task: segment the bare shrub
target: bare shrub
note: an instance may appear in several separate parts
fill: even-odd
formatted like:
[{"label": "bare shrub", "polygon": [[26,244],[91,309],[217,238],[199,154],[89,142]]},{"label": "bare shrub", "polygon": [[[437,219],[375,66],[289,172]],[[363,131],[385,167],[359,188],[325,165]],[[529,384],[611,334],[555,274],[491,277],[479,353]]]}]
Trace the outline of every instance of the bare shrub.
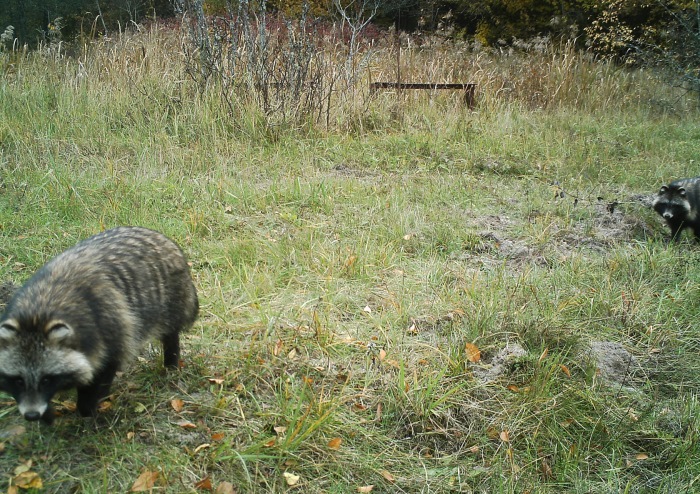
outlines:
[{"label": "bare shrub", "polygon": [[[226,15],[206,17],[201,0],[177,0],[176,9],[183,14],[183,24],[188,27],[181,47],[185,57],[185,71],[197,84],[202,91],[214,88],[219,91],[231,114],[236,113],[236,105],[254,103],[270,121],[299,124],[311,121],[329,124],[331,107],[343,99],[335,96],[341,81],[343,89],[353,89],[358,82],[356,58],[360,52],[360,32],[370,21],[361,16],[361,11],[353,17],[341,9],[343,22],[339,30],[310,18],[307,3],[298,19],[292,20],[267,14],[265,2],[251,2],[247,0],[226,3]],[[343,29],[350,29],[350,42],[346,49],[342,40]]]}]

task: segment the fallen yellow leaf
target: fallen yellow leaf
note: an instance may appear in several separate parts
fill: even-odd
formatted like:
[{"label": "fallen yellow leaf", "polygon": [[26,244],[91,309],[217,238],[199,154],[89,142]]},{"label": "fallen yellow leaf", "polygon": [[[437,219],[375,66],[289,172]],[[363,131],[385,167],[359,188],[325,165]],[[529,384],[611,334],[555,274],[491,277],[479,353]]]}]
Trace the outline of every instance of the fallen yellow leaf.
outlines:
[{"label": "fallen yellow leaf", "polygon": [[300,480],[300,476],[292,474],[293,473],[288,472],[284,472],[283,475],[287,484],[287,485],[292,486],[296,485],[299,481]]},{"label": "fallen yellow leaf", "polygon": [[217,487],[215,491],[215,494],[235,494],[235,492],[234,488],[232,484],[228,482],[221,482]]},{"label": "fallen yellow leaf", "polygon": [[571,374],[567,366],[560,364],[560,367],[562,371],[563,372],[568,376],[566,377],[571,377]]},{"label": "fallen yellow leaf", "polygon": [[207,443],[205,443],[198,446],[194,449],[194,452],[195,454],[204,449],[210,448],[211,446],[211,444]]},{"label": "fallen yellow leaf", "polygon": [[342,439],[338,437],[332,439],[328,442],[328,446],[330,449],[337,450],[341,447]]},{"label": "fallen yellow leaf", "polygon": [[131,488],[131,492],[143,492],[152,490],[159,477],[160,473],[156,471],[144,470],[134,483]]},{"label": "fallen yellow leaf", "polygon": [[501,440],[502,441],[507,443],[508,441],[509,443],[509,432],[508,430],[504,430],[500,432],[499,436]]},{"label": "fallen yellow leaf", "polygon": [[466,355],[467,360],[474,363],[478,362],[481,358],[480,351],[478,347],[472,343],[466,343],[465,347]]},{"label": "fallen yellow leaf", "polygon": [[188,429],[193,429],[197,427],[196,424],[193,423],[187,420],[182,420],[175,422],[175,424],[183,428]]},{"label": "fallen yellow leaf", "polygon": [[170,403],[174,411],[179,413],[183,410],[184,406],[184,401],[181,399],[172,399]]},{"label": "fallen yellow leaf", "polygon": [[362,486],[357,488],[357,491],[360,493],[368,493],[372,491],[374,487],[374,485],[368,485],[366,486]]},{"label": "fallen yellow leaf", "polygon": [[345,260],[344,264],[344,268],[347,269],[348,269],[354,265],[357,260],[357,256],[355,255],[351,255]]},{"label": "fallen yellow leaf", "polygon": [[18,476],[30,470],[33,464],[31,459],[14,468],[14,476]]},{"label": "fallen yellow leaf", "polygon": [[12,483],[16,486],[23,489],[43,489],[43,484],[41,479],[37,473],[32,471],[25,471],[13,478]]},{"label": "fallen yellow leaf", "polygon": [[391,483],[395,483],[395,479],[393,475],[388,471],[384,469],[385,470],[381,470],[380,473],[384,479]]}]

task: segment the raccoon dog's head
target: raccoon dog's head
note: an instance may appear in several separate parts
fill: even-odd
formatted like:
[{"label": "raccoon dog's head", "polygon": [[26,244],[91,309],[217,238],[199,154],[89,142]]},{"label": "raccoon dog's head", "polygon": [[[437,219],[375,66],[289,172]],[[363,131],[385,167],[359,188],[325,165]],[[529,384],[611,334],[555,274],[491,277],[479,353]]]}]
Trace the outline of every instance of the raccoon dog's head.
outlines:
[{"label": "raccoon dog's head", "polygon": [[89,383],[93,376],[92,366],[84,354],[74,349],[75,333],[71,326],[60,320],[50,320],[44,323],[34,318],[30,321],[21,322],[16,319],[10,318],[0,321],[0,389],[12,395],[17,402],[20,413],[28,420],[51,419],[50,400],[57,391]]},{"label": "raccoon dog's head", "polygon": [[691,207],[687,195],[686,189],[682,187],[676,187],[662,186],[653,204],[655,211],[663,217],[667,221],[688,219],[687,217],[691,211]]}]

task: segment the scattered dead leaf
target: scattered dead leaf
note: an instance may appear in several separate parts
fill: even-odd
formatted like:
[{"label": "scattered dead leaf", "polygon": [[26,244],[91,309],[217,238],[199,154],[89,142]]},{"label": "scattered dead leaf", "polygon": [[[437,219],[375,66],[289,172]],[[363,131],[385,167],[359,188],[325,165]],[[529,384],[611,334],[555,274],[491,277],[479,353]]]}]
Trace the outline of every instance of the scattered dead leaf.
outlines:
[{"label": "scattered dead leaf", "polygon": [[224,379],[222,378],[209,378],[208,381],[213,384],[220,385],[221,385],[224,383]]},{"label": "scattered dead leaf", "polygon": [[22,474],[30,470],[33,464],[32,460],[30,459],[14,468],[14,475],[17,476]]},{"label": "scattered dead leaf", "polygon": [[205,490],[209,491],[213,490],[213,488],[210,477],[208,476],[206,477],[195,484],[195,489],[200,490]]},{"label": "scattered dead leaf", "polygon": [[354,265],[357,260],[357,256],[355,255],[351,255],[345,260],[344,265],[344,267],[345,269],[349,269]]},{"label": "scattered dead leaf", "polygon": [[466,355],[467,360],[473,363],[479,362],[481,360],[481,356],[479,348],[475,344],[471,343],[466,343],[465,347]]},{"label": "scattered dead leaf", "polygon": [[181,420],[176,422],[175,423],[175,424],[183,428],[188,429],[195,429],[197,426],[193,423],[187,420]]},{"label": "scattered dead leaf", "polygon": [[379,354],[379,360],[382,361],[385,359],[386,355],[386,351],[384,349],[380,349]]},{"label": "scattered dead leaf", "polygon": [[548,460],[546,458],[542,458],[541,460],[540,469],[543,479],[547,481],[551,480],[553,477],[553,472]]},{"label": "scattered dead leaf", "polygon": [[143,492],[152,490],[161,474],[157,471],[144,470],[134,483],[131,488],[131,492]]},{"label": "scattered dead leaf", "polygon": [[221,482],[217,487],[215,491],[215,494],[235,494],[235,491],[233,485],[229,482]]},{"label": "scattered dead leaf", "polygon": [[223,440],[225,436],[225,433],[219,432],[220,433],[215,433],[211,434],[211,437],[212,441],[218,441],[216,442]]},{"label": "scattered dead leaf", "polygon": [[174,411],[179,413],[180,412],[184,409],[184,401],[181,399],[172,399],[170,403]]},{"label": "scattered dead leaf", "polygon": [[540,356],[538,360],[538,363],[540,363],[545,359],[548,354],[548,348],[545,348],[541,355]]},{"label": "scattered dead leaf", "polygon": [[501,440],[502,441],[507,443],[510,441],[509,436],[509,432],[508,430],[504,430],[500,432],[499,436]]},{"label": "scattered dead leaf", "polygon": [[571,376],[571,374],[568,368],[568,367],[563,364],[560,364],[560,367],[562,371],[566,376],[570,378]]},{"label": "scattered dead leaf", "polygon": [[67,400],[60,402],[60,406],[70,413],[74,413],[77,409],[77,405],[75,401]]},{"label": "scattered dead leaf", "polygon": [[649,458],[649,457],[647,454],[643,453],[639,453],[635,455],[635,459],[638,460],[645,460]]},{"label": "scattered dead leaf", "polygon": [[22,489],[43,489],[43,482],[38,473],[31,471],[25,471],[15,476],[12,480],[13,485]]},{"label": "scattered dead leaf", "polygon": [[20,436],[26,432],[27,432],[27,428],[22,425],[14,425],[5,429],[0,432],[0,439],[11,439],[14,437]]},{"label": "scattered dead leaf", "polygon": [[195,454],[204,449],[211,447],[211,444],[207,443],[205,443],[198,446],[194,449],[194,452]]},{"label": "scattered dead leaf", "polygon": [[337,450],[341,447],[342,439],[338,437],[335,437],[329,441],[327,446],[331,449],[333,450]]},{"label": "scattered dead leaf", "polygon": [[486,434],[488,438],[493,440],[498,438],[500,434],[500,430],[497,427],[491,426],[486,429]]},{"label": "scattered dead leaf", "polygon": [[357,488],[357,492],[362,493],[368,493],[372,491],[374,487],[374,485],[368,485],[366,486],[362,486]]},{"label": "scattered dead leaf", "polygon": [[274,356],[279,356],[283,348],[283,341],[280,339],[278,339],[275,344],[273,348],[272,352]]},{"label": "scattered dead leaf", "polygon": [[508,385],[507,388],[508,390],[515,393],[519,393],[520,392],[520,388],[518,386],[514,385],[510,384],[512,385]]},{"label": "scattered dead leaf", "polygon": [[390,472],[385,469],[384,469],[379,472],[385,480],[386,480],[391,483],[393,483],[395,482],[395,478]]},{"label": "scattered dead leaf", "polygon": [[263,447],[268,448],[275,446],[276,442],[277,442],[277,438],[272,438],[265,443],[264,442]]},{"label": "scattered dead leaf", "polygon": [[296,485],[299,481],[300,480],[300,476],[293,474],[289,472],[284,472],[283,475],[287,484],[287,485],[292,486]]}]

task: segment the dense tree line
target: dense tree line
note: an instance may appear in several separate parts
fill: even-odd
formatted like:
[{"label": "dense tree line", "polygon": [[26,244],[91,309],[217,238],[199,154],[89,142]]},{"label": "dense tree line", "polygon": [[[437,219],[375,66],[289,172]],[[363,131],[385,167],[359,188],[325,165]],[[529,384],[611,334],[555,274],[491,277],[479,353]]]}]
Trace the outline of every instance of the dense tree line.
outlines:
[{"label": "dense tree line", "polygon": [[109,31],[127,27],[131,22],[139,22],[148,17],[173,15],[173,7],[169,0],[2,0],[3,5],[0,9],[0,31],[12,25],[14,36],[21,45],[26,44],[34,46],[40,41],[56,37],[69,40],[81,35],[88,36],[102,35]]},{"label": "dense tree line", "polygon": [[[696,47],[700,34],[700,0],[508,0],[202,0],[205,12],[215,15],[235,11],[238,3],[265,5],[267,10],[289,16],[309,15],[330,19],[337,18],[339,8],[359,14],[373,15],[375,24],[382,26],[393,26],[406,31],[436,32],[444,35],[478,41],[485,45],[512,43],[514,39],[527,39],[537,36],[563,37],[577,40],[581,46],[586,46],[603,55],[641,60],[644,54],[656,50],[688,51],[688,47]],[[165,17],[173,15],[180,0],[4,0],[4,8],[0,8],[0,32],[11,24],[15,38],[21,43],[33,44],[52,35],[60,35],[63,39],[99,35],[154,16]],[[693,60],[699,56],[695,50],[689,56]],[[682,62],[688,64],[688,52]]]}]

